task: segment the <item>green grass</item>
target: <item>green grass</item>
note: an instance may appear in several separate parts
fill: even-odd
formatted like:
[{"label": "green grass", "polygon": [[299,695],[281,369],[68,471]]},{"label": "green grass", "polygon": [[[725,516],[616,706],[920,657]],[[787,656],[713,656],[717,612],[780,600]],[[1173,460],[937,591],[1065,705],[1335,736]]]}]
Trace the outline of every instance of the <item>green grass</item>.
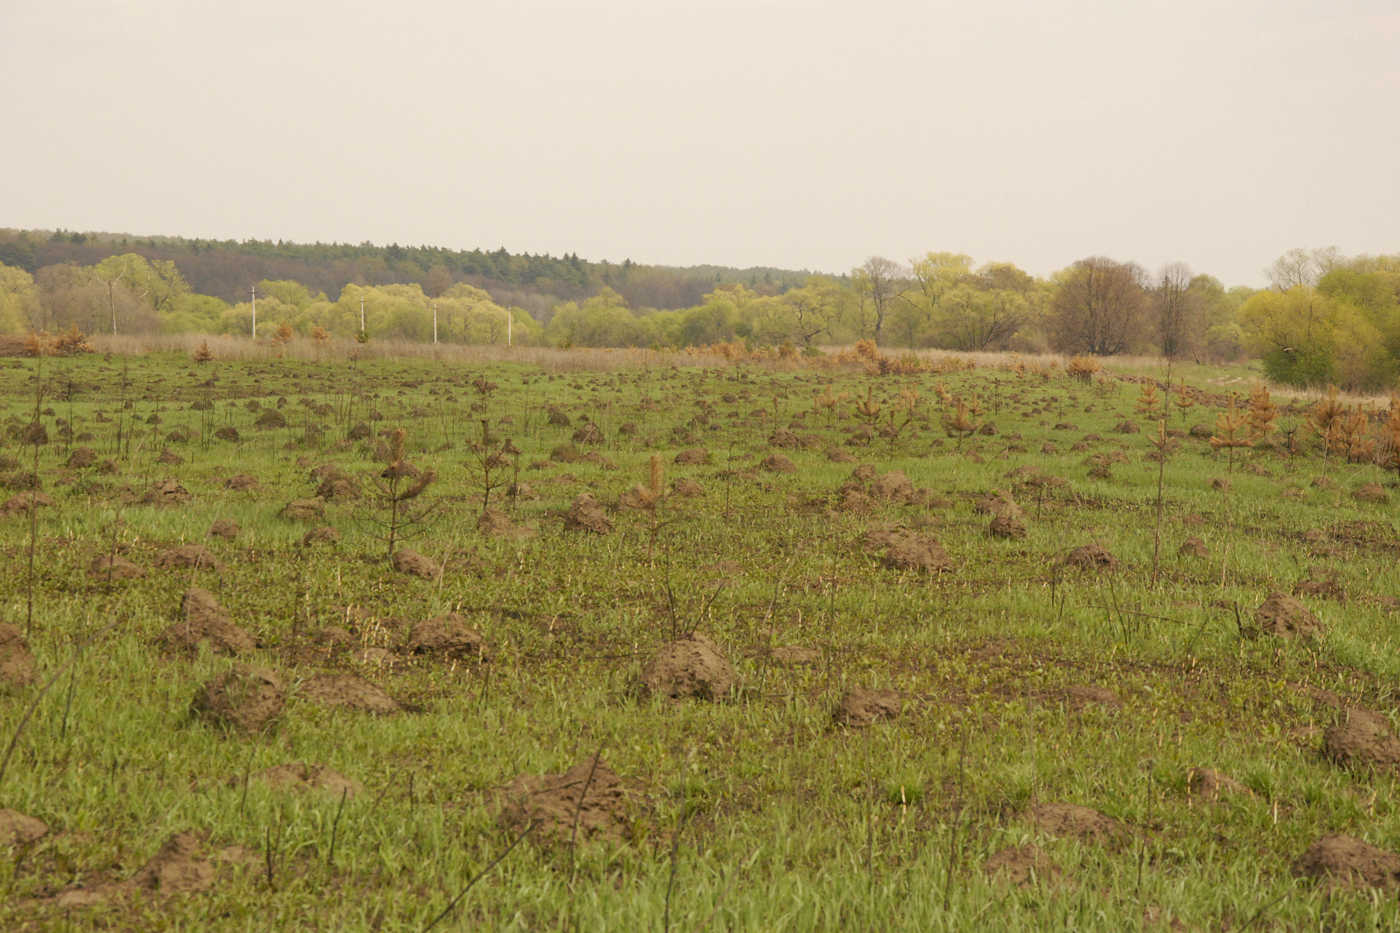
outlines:
[{"label": "green grass", "polygon": [[[1320,732],[1337,714],[1304,692],[1318,687],[1382,712],[1395,704],[1397,507],[1353,501],[1357,484],[1388,481],[1376,466],[1328,462],[1333,488],[1311,485],[1325,468],[1315,449],[1292,462],[1270,449],[1240,452],[1225,492],[1226,460],[1202,439],[1183,437],[1166,465],[1159,583],[1151,586],[1158,465],[1147,460],[1152,432],[1115,433],[1133,414],[1138,385],[1109,378],[1094,384],[986,369],[897,377],[749,365],[558,372],[505,363],[473,371],[424,360],[215,362],[198,368],[181,355],[43,360],[41,479],[56,506],[39,511],[32,646],[44,679],[74,661],[39,701],[0,786],[0,805],[43,819],[52,831],[33,846],[0,851],[0,926],[7,928],[421,929],[513,839],[497,820],[492,797],[518,774],[560,773],[596,754],[643,794],[629,839],[550,848],[526,841],[476,884],[439,929],[661,929],[691,930],[1166,928],[1381,929],[1400,923],[1393,893],[1338,892],[1293,877],[1289,865],[1322,833],[1345,832],[1400,850],[1395,775],[1342,771],[1319,755]],[[280,518],[282,504],[315,494],[310,468],[332,462],[370,488],[372,442],[345,440],[356,424],[406,428],[412,462],[436,470],[434,521],[405,544],[446,565],[439,581],[391,571],[369,500],[325,504],[340,545],[307,551],[298,544],[311,525]],[[205,586],[261,645],[250,660],[280,670],[292,691],[276,729],[258,737],[229,736],[189,716],[195,689],[232,663],[219,655],[167,656],[155,645],[190,585]],[[129,894],[102,906],[64,911],[48,900],[65,889],[128,880],[172,832],[204,832],[209,851],[242,845],[257,858],[196,895]],[[638,699],[632,686],[645,660],[678,626],[710,635],[734,663],[742,688],[726,703]],[[520,478],[537,497],[492,500],[538,533],[518,540],[478,533],[479,480],[470,451],[484,420],[520,449]],[[1328,627],[1317,643],[1241,637],[1238,627],[1272,589],[1288,590],[1312,568],[1335,571],[1346,599],[1305,599]],[[401,658],[383,668],[357,660],[361,647],[398,648],[415,620],[458,610],[490,643],[486,665]],[[617,508],[610,536],[566,530],[561,512],[585,490],[609,506],[646,475],[651,454],[663,455],[668,483],[687,476],[705,487],[699,498],[667,497],[656,516]],[[863,531],[895,522],[937,538],[956,568],[933,576],[889,570],[860,546]],[[359,672],[410,707],[389,718],[326,708],[298,695],[297,684],[322,670]],[[12,462],[0,475],[15,495],[34,451],[17,440],[34,407],[35,362],[0,361],[0,421]],[[839,491],[856,464],[831,462],[828,448],[907,475],[928,501],[846,512]],[[1119,845],[1048,836],[1028,817],[1031,806],[1055,801],[1091,806],[1130,827]],[[851,447],[852,404],[871,388],[889,406],[904,387],[921,393],[915,420],[897,439]],[[326,764],[365,786],[341,811],[337,795],[275,790],[241,776],[293,760]],[[0,517],[0,611],[10,624],[25,624],[29,519]],[[1012,889],[982,871],[992,852],[1025,842],[1040,845],[1065,872],[1062,883]],[[853,685],[904,691],[904,714],[861,730],[833,727],[832,708]],[[953,395],[977,395],[998,433],[957,443],[942,432],[938,384]],[[992,539],[974,502],[993,488],[1011,491],[1027,516],[1024,540]],[[548,461],[586,414],[603,430],[605,463]],[[1218,768],[1254,792],[1210,803],[1186,792],[1189,768]],[[758,469],[775,426],[814,438],[813,447],[781,449],[799,468],[788,475]],[[203,542],[223,570],[156,570],[162,548]],[[109,587],[87,568],[114,545],[147,574]],[[1058,566],[1068,549],[1093,541],[1121,565],[1101,574]],[[0,739],[9,742],[38,686],[0,692]],[[194,497],[179,507],[141,504],[144,492],[171,477]],[[775,644],[816,648],[817,663],[787,668],[767,659]],[[329,625],[349,629],[357,650],[330,655],[315,637]],[[1240,372],[1191,368],[1189,381],[1213,394]],[[1037,492],[1008,475],[1025,465],[1064,481]],[[813,411],[813,396],[828,386],[849,396],[832,418]],[[111,469],[62,467],[76,446],[90,446]],[[1069,689],[1107,687],[1121,704],[1079,703]],[[1212,424],[1217,410],[1200,404],[1169,425]],[[1371,542],[1332,533],[1343,522],[1373,522]],[[241,524],[233,542],[205,537],[216,517]],[[289,426],[259,430],[254,419],[279,403]],[[675,453],[704,446],[710,465],[673,465]],[[258,478],[255,491],[231,492],[221,481],[238,472]],[[1088,478],[1092,454],[1112,455],[1109,478]],[[1177,556],[1187,535],[1203,538],[1208,557]],[[552,407],[574,420],[569,428],[547,423]],[[225,425],[241,433],[237,444],[211,437]]]}]

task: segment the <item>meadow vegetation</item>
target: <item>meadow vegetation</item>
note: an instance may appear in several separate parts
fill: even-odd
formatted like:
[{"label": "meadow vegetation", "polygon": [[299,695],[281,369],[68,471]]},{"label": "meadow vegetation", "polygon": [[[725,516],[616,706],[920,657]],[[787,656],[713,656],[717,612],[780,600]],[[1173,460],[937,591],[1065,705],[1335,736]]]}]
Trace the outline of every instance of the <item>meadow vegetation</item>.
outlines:
[{"label": "meadow vegetation", "polygon": [[431,350],[395,357],[381,345],[293,338],[274,345],[213,338],[140,354],[124,341],[96,342],[98,352],[0,359],[0,546],[10,569],[0,581],[0,924],[4,929],[1023,929],[1387,929],[1400,925],[1400,740],[1394,731],[1400,608],[1400,401],[1269,392],[1253,367],[1001,355],[893,354],[868,343],[819,355],[725,343],[700,352]]}]

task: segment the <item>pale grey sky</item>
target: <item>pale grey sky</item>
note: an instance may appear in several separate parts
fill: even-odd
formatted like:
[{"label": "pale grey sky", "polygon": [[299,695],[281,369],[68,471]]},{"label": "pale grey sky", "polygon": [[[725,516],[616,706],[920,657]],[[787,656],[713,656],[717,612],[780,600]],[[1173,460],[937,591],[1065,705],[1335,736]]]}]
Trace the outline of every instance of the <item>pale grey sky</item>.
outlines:
[{"label": "pale grey sky", "polygon": [[874,253],[903,261],[933,249],[1015,262],[1040,275],[1097,253],[1154,267],[1180,259],[1231,284],[1263,284],[1262,268],[1289,247],[1335,245],[1346,253],[1400,251],[1400,6],[1393,0],[1035,0],[818,2],[814,0],[461,0],[239,0],[0,0],[0,225],[215,237],[429,244],[683,265],[710,263],[847,271]]}]

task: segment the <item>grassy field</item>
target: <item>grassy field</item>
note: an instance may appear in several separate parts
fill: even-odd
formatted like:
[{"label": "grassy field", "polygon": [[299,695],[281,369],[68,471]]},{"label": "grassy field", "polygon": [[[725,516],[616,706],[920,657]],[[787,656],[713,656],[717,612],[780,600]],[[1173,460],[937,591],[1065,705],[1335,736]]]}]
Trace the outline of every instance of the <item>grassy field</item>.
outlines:
[{"label": "grassy field", "polygon": [[[1400,929],[1399,739],[1394,736],[1400,583],[1394,473],[1322,449],[1303,398],[1289,399],[1263,442],[1230,450],[1209,443],[1231,393],[1251,390],[1248,369],[1177,368],[1191,392],[1166,394],[1166,430],[1139,409],[1145,383],[1166,375],[1149,360],[1079,380],[1041,361],[940,359],[922,372],[881,374],[874,360],[733,362],[656,354],[537,355],[526,362],[378,358],[193,360],[170,352],[0,361],[0,422],[4,435],[0,659],[0,928],[39,929],[1273,930]],[[1258,611],[1273,594],[1296,594],[1309,616]]]}]

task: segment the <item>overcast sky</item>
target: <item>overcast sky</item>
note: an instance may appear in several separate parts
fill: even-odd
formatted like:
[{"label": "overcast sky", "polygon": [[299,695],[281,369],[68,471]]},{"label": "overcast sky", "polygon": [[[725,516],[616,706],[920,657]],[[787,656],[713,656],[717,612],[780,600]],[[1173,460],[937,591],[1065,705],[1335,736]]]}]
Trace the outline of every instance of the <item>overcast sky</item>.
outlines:
[{"label": "overcast sky", "polygon": [[903,261],[936,249],[1013,262],[1042,275],[1096,253],[1153,267],[1180,259],[1231,284],[1264,284],[1263,268],[1289,247],[1335,245],[1345,253],[1400,252],[1400,12],[1397,0],[996,0],[964,1],[666,0],[398,0],[0,0],[0,226],[245,238],[425,244],[671,264],[765,265],[843,272],[876,254]]}]

